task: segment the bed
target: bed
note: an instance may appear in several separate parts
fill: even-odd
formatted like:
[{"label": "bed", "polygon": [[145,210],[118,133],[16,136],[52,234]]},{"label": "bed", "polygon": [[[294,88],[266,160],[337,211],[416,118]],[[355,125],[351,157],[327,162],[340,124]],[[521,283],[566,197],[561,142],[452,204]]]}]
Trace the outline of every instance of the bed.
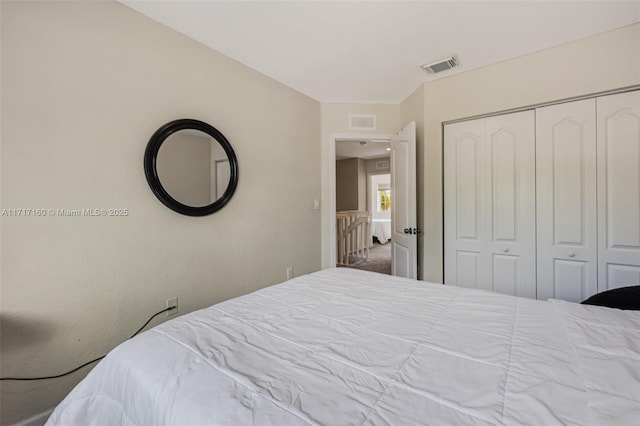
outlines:
[{"label": "bed", "polygon": [[381,244],[385,244],[389,240],[391,239],[391,219],[372,219],[372,235],[378,239]]},{"label": "bed", "polygon": [[638,425],[640,417],[640,313],[560,301],[537,301],[477,290],[428,283],[340,267],[309,274],[183,316],[160,325],[118,346],[58,405],[47,425],[416,425]]}]

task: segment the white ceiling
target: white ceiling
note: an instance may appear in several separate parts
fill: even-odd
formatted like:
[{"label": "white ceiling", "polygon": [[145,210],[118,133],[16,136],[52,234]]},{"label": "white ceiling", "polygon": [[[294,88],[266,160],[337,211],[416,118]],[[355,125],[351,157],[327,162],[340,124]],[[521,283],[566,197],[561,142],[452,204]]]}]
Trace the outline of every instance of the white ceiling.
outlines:
[{"label": "white ceiling", "polygon": [[640,21],[640,1],[306,1],[118,0],[134,9],[208,46],[321,102],[360,102],[399,103],[429,78],[418,66],[456,53],[461,64],[458,70],[447,72],[462,72],[608,31]]},{"label": "white ceiling", "polygon": [[390,141],[368,140],[336,140],[336,160],[340,160],[344,159],[353,158],[372,159],[376,158],[389,157],[391,153],[386,149],[390,147]]}]

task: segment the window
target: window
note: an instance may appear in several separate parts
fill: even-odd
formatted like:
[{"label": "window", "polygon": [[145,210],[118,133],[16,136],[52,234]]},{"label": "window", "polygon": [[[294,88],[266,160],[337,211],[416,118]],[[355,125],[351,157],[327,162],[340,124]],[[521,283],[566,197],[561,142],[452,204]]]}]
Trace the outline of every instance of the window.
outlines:
[{"label": "window", "polygon": [[389,184],[378,184],[377,197],[377,212],[386,212],[390,210],[391,206],[391,190]]}]

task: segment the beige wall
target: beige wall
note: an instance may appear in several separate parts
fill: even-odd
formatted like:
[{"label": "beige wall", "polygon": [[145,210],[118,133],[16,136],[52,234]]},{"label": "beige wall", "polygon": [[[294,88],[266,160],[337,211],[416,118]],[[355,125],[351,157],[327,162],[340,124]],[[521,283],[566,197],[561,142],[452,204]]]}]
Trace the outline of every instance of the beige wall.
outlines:
[{"label": "beige wall", "polygon": [[[166,307],[167,298],[179,296],[181,314],[284,280],[290,264],[298,275],[320,269],[320,212],[313,210],[313,199],[320,196],[320,104],[117,3],[104,2],[1,2],[1,144],[1,208],[128,208],[127,217],[1,217],[1,375],[45,375],[63,372],[104,353],[122,341],[154,313]],[[170,211],[155,198],[145,180],[142,161],[146,143],[157,128],[171,120],[185,117],[203,120],[217,127],[233,145],[239,161],[239,186],[229,205],[211,216],[192,218]],[[1,424],[10,424],[56,405],[86,372],[87,368],[69,377],[41,382],[0,382]]]},{"label": "beige wall", "polygon": [[423,201],[418,203],[423,207],[423,279],[441,283],[443,279],[442,159],[442,122],[481,114],[488,113],[602,91],[640,84],[640,23],[628,27],[486,67],[424,84],[424,153],[420,156],[424,162],[424,175],[420,180],[423,184]]},{"label": "beige wall", "polygon": [[[366,174],[381,174],[390,173],[390,157],[382,157],[374,159],[370,159],[366,160]],[[386,162],[386,167],[380,168],[376,168],[377,162]]]},{"label": "beige wall", "polygon": [[[328,137],[332,134],[345,135],[353,134],[364,135],[390,135],[394,134],[398,131],[397,124],[400,118],[400,106],[392,104],[362,104],[340,103],[325,103],[321,105],[322,121],[322,133]],[[349,130],[349,114],[371,114],[376,116],[376,130]]]},{"label": "beige wall", "polygon": [[367,200],[367,184],[366,161],[359,158],[357,159],[358,167],[358,210],[363,211],[368,211]]},{"label": "beige wall", "polygon": [[362,211],[367,210],[366,199],[367,199],[366,192],[366,161],[358,158],[353,158],[336,161],[336,211],[353,210],[358,210]]},{"label": "beige wall", "polygon": [[[321,105],[321,159],[322,169],[321,173],[322,189],[322,204],[321,208],[322,226],[322,251],[322,268],[331,266],[331,258],[330,235],[335,232],[335,225],[331,218],[331,213],[336,207],[335,200],[331,200],[330,193],[330,188],[333,181],[331,174],[335,172],[335,153],[331,148],[334,143],[333,137],[349,135],[391,136],[400,130],[400,105],[384,104],[340,104],[330,103]],[[376,131],[349,130],[349,113],[358,114],[376,114]]]},{"label": "beige wall", "polygon": [[358,163],[356,158],[355,158],[336,161],[336,211],[353,210],[358,210]]}]

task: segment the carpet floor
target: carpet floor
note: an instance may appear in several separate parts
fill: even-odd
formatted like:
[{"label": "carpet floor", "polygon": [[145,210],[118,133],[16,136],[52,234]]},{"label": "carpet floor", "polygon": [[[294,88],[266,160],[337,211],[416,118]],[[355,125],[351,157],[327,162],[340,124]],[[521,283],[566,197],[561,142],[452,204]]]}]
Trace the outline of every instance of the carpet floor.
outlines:
[{"label": "carpet floor", "polygon": [[374,243],[369,252],[369,257],[367,258],[352,257],[350,260],[350,265],[339,265],[339,267],[346,267],[376,272],[391,275],[391,243],[389,242],[383,245],[378,243]]}]

